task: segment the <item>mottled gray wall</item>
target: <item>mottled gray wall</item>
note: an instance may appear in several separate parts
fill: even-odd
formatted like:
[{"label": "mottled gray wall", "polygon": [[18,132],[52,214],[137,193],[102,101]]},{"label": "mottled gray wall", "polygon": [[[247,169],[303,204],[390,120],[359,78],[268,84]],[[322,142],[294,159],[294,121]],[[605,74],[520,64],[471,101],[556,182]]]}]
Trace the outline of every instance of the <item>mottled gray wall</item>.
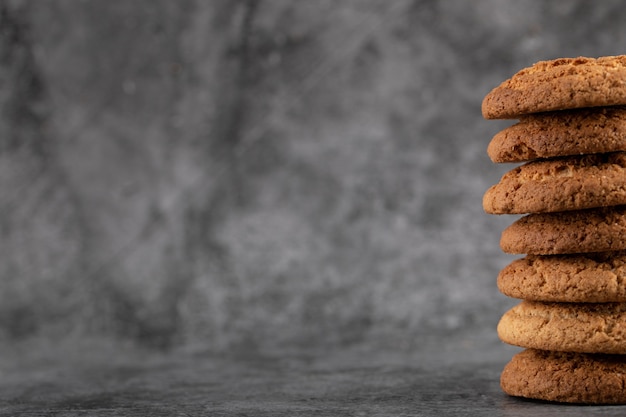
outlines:
[{"label": "mottled gray wall", "polygon": [[499,82],[536,61],[564,56],[622,54],[626,43],[626,9],[620,1],[317,0],[313,1],[262,0],[0,1],[0,341],[102,337],[156,347],[200,346],[217,351],[244,347],[261,351],[314,346],[387,346],[411,350],[429,343],[474,343],[479,339],[495,341],[495,322],[511,302],[495,290],[496,272],[512,259],[498,250],[499,231],[514,219],[483,214],[481,194],[509,167],[493,166],[484,153],[491,136],[510,122],[483,121],[480,111],[481,98]]}]

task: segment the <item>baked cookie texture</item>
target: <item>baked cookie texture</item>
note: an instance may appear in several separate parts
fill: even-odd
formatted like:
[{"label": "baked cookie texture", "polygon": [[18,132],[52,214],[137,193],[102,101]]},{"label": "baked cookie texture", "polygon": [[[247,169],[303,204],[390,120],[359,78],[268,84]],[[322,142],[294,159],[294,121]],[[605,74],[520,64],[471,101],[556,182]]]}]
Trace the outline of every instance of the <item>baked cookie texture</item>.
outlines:
[{"label": "baked cookie texture", "polygon": [[607,153],[567,157],[529,162],[506,173],[497,184],[488,189],[483,198],[483,207],[486,212],[492,214],[520,214],[567,211],[626,204],[626,152]]},{"label": "baked cookie texture", "polygon": [[597,58],[580,57],[576,58],[563,58],[547,61],[541,61],[518,72],[488,93],[482,102],[482,114],[487,119],[513,119],[526,114],[550,111],[592,107],[622,105],[626,104],[626,56],[609,56]]},{"label": "baked cookie texture", "polygon": [[529,214],[517,220],[501,232],[500,247],[504,252],[514,254],[548,255],[581,253],[608,252],[626,250],[626,206],[615,206],[565,212]]},{"label": "baked cookie texture", "polygon": [[622,355],[589,354],[565,352],[554,352],[531,349],[527,349],[515,355],[505,367],[501,375],[500,382],[503,391],[513,396],[523,397],[548,401],[585,404],[626,404],[626,361]]},{"label": "baked cookie texture", "polygon": [[607,253],[602,252],[597,254],[555,255],[551,256],[529,255],[523,258],[515,260],[501,270],[497,278],[497,286],[501,293],[513,298],[536,301],[576,303],[597,303],[626,302],[626,252]]},{"label": "baked cookie texture", "polygon": [[488,146],[487,152],[491,160],[496,163],[514,163],[531,161],[535,159],[574,155],[602,153],[620,151],[626,151],[626,107],[603,107],[591,109],[567,110],[555,112],[550,112],[521,116],[519,122],[495,134]]},{"label": "baked cookie texture", "polygon": [[488,93],[482,103],[483,116],[488,119],[520,119],[516,123],[493,136],[486,152],[495,163],[519,163],[483,194],[483,209],[490,214],[522,215],[501,233],[500,246],[504,252],[524,255],[501,270],[496,281],[502,294],[522,300],[501,317],[497,327],[497,334],[503,342],[527,349],[511,360],[501,374],[501,388],[510,395],[550,401],[601,404],[626,404],[626,55],[595,58],[567,58],[539,62],[520,71]]},{"label": "baked cookie texture", "polygon": [[524,300],[503,315],[497,327],[498,336],[506,343],[520,347],[556,351],[592,353],[626,354],[626,303],[549,303]]}]

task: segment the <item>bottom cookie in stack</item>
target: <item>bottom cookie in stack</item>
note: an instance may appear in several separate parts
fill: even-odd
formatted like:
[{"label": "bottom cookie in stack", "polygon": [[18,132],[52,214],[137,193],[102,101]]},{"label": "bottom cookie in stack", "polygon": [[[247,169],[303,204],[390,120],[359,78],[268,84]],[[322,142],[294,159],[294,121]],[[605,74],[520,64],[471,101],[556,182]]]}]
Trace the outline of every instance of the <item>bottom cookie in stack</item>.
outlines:
[{"label": "bottom cookie in stack", "polygon": [[515,355],[505,367],[501,375],[501,388],[510,395],[535,399],[568,403],[595,404],[626,404],[626,362],[623,355],[597,354],[550,351],[531,349],[527,349]]}]

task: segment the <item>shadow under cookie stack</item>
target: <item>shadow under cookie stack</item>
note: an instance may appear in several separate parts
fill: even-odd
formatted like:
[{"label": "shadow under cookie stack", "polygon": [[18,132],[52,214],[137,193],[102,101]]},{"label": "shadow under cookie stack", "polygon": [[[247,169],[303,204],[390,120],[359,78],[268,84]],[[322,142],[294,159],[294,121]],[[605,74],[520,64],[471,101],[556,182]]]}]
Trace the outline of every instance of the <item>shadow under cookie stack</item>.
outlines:
[{"label": "shadow under cookie stack", "polygon": [[523,348],[505,367],[501,376],[501,387],[509,395],[557,402],[599,404],[626,404],[626,55],[596,58],[567,58],[540,62],[519,72],[491,91],[481,104],[485,119],[516,119],[520,121],[496,134],[488,146],[488,154],[494,163],[519,163],[484,194],[483,207],[487,213],[522,215],[501,233],[500,247],[505,253],[526,255],[505,267],[498,276],[498,288],[503,294],[522,300],[501,318],[497,330],[501,341]]}]

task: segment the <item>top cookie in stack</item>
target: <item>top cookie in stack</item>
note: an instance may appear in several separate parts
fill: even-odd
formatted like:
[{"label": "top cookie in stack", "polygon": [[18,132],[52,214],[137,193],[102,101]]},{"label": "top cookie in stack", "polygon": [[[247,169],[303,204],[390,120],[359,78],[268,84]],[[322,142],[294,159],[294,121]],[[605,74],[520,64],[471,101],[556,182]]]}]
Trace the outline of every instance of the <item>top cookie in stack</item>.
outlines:
[{"label": "top cookie in stack", "polygon": [[[504,315],[498,325],[498,334],[503,341],[529,350],[515,357],[502,374],[501,383],[503,390],[512,395],[553,401],[597,403],[626,403],[626,349],[626,271],[623,267],[626,261],[626,56],[596,58],[567,58],[541,62],[522,70],[493,90],[485,97],[482,107],[483,116],[488,119],[519,119],[518,123],[496,134],[487,148],[489,156],[495,163],[520,163],[484,194],[483,203],[485,211],[492,214],[525,214],[502,232],[500,245],[503,252],[527,255],[502,270],[498,278],[498,287],[504,294],[524,300]],[[600,369],[607,360],[614,366],[592,381],[587,377],[593,369]],[[572,375],[576,383],[561,385],[562,375]],[[582,379],[577,373],[585,363]]]},{"label": "top cookie in stack", "polygon": [[482,105],[483,117],[487,119],[514,119],[527,114],[561,110],[626,104],[626,56],[612,56],[596,58],[563,58],[550,61],[541,61],[530,67],[520,71],[491,91],[484,99]]}]

